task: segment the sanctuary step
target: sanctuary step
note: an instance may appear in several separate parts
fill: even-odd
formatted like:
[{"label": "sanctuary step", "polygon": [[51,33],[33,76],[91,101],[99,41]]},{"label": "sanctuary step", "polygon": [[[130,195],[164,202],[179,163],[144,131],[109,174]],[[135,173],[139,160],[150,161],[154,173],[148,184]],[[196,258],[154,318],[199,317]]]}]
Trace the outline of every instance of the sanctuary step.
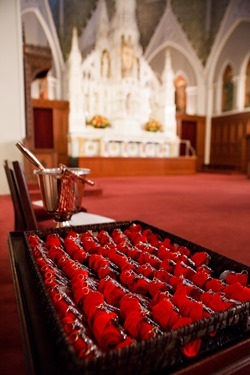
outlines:
[{"label": "sanctuary step", "polygon": [[167,158],[153,157],[78,157],[78,166],[82,168],[89,168],[91,171],[91,178],[99,177],[138,176],[174,175],[186,175],[195,174],[197,170],[197,158],[194,156],[187,156],[183,157],[165,157]]}]

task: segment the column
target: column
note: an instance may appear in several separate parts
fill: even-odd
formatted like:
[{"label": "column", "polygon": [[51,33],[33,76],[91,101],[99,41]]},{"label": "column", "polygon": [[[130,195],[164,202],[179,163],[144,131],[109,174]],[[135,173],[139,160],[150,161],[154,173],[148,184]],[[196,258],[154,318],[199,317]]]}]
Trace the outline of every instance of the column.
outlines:
[{"label": "column", "polygon": [[197,87],[195,86],[190,86],[186,88],[186,113],[190,115],[193,115],[197,113],[196,103],[197,93]]},{"label": "column", "polygon": [[[15,146],[16,142],[22,140],[25,136],[25,117],[24,94],[24,77],[22,41],[22,30],[20,4],[20,0],[9,0],[4,1],[0,0],[0,43],[1,47],[0,70],[0,108],[1,118],[0,127],[1,131],[0,144],[0,156],[1,160],[10,159],[21,159],[20,153]],[[8,194],[9,191],[3,167],[0,170],[0,194]]]},{"label": "column", "polygon": [[239,111],[243,111],[244,109],[244,101],[245,89],[245,85],[246,75],[245,74],[241,74],[239,75],[234,77],[235,94],[234,99],[235,97],[235,102],[234,100],[235,106],[233,107]]}]

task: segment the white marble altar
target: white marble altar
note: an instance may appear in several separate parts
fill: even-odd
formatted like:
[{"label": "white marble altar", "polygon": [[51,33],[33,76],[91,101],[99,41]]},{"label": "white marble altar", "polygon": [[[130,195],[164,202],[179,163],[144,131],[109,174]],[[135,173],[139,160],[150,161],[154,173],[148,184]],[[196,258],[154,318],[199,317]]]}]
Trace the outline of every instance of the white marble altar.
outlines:
[{"label": "white marble altar", "polygon": [[[113,18],[109,21],[105,0],[99,0],[94,19],[97,25],[95,47],[87,56],[83,58],[79,47],[77,31],[73,30],[72,46],[67,65],[66,83],[68,91],[68,99],[70,103],[69,128],[69,156],[73,157],[86,156],[113,156],[163,157],[179,156],[179,139],[176,133],[176,121],[174,75],[171,64],[171,58],[169,50],[166,55],[165,67],[161,78],[157,77],[145,60],[139,41],[139,34],[136,17],[136,0],[116,0],[116,8]],[[102,115],[110,121],[112,127],[102,128],[96,128],[86,123],[95,115]],[[149,132],[144,129],[144,124],[152,118],[162,124],[162,132]]]}]

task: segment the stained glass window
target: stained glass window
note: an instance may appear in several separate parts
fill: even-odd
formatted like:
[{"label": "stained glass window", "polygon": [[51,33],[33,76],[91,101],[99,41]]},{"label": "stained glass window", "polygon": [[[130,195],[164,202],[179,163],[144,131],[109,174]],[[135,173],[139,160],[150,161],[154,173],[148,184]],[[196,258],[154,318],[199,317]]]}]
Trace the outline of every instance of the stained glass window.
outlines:
[{"label": "stained glass window", "polygon": [[225,69],[223,77],[223,83],[222,102],[222,111],[228,111],[233,109],[233,97],[234,93],[233,74],[232,66],[228,65],[227,66]]},{"label": "stained glass window", "polygon": [[245,107],[250,107],[250,60],[249,58],[248,64],[246,70],[245,89]]}]

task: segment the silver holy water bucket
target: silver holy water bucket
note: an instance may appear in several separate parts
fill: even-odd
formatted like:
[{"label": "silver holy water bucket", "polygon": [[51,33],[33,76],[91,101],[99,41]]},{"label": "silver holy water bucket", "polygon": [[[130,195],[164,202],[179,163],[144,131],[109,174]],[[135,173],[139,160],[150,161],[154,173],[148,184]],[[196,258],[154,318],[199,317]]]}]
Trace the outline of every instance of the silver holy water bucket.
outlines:
[{"label": "silver holy water bucket", "polygon": [[81,206],[85,187],[84,178],[90,173],[90,169],[80,168],[68,168],[64,171],[60,168],[50,168],[52,169],[36,170],[33,172],[37,175],[42,197],[44,207],[53,217],[58,224],[58,226],[63,226],[68,225],[68,222],[74,213],[78,212]]}]

